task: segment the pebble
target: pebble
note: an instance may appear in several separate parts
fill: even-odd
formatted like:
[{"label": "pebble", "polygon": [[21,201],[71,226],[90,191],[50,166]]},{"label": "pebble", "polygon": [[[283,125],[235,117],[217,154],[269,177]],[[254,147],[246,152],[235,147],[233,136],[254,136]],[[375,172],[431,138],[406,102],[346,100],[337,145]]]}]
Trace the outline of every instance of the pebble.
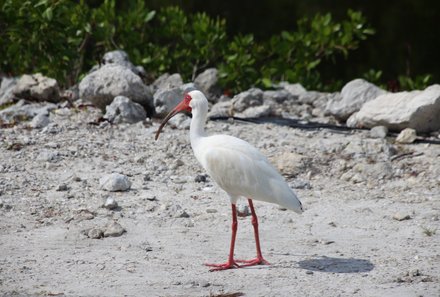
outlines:
[{"label": "pebble", "polygon": [[200,175],[200,174],[196,176],[194,180],[195,182],[199,183],[204,182],[202,183],[206,182],[207,178],[206,180],[206,175]]},{"label": "pebble", "polygon": [[385,126],[374,126],[370,131],[370,137],[373,138],[378,138],[382,139],[386,138],[386,137],[388,133],[388,128]]},{"label": "pebble", "polygon": [[400,132],[396,139],[396,142],[407,144],[413,143],[416,139],[417,137],[416,130],[410,128],[406,128]]},{"label": "pebble", "polygon": [[241,204],[240,203],[237,207],[237,215],[240,217],[245,217],[251,215],[251,213],[250,209],[247,205]]},{"label": "pebble", "polygon": [[113,192],[114,191],[126,191],[130,189],[131,187],[131,183],[128,178],[127,176],[117,173],[112,173],[101,178],[100,181],[100,187],[101,189]]},{"label": "pebble", "polygon": [[112,210],[118,207],[118,203],[116,201],[113,197],[107,197],[103,205],[103,207],[107,209]]},{"label": "pebble", "polygon": [[66,191],[68,190],[68,186],[65,184],[61,184],[57,187],[56,191]]},{"label": "pebble", "polygon": [[210,213],[217,213],[218,212],[217,209],[209,208],[205,210],[207,211],[205,212]]},{"label": "pebble", "polygon": [[410,215],[406,214],[404,214],[397,212],[399,213],[397,213],[393,215],[393,219],[399,221],[407,220],[411,219]]},{"label": "pebble", "polygon": [[306,180],[298,179],[296,179],[290,184],[292,188],[297,189],[310,189],[312,188],[310,182]]},{"label": "pebble", "polygon": [[101,229],[97,228],[92,228],[87,232],[87,236],[92,239],[99,239],[103,237],[104,235],[103,231]]},{"label": "pebble", "polygon": [[104,234],[104,237],[116,237],[120,236],[127,231],[117,222],[112,222],[106,226],[106,228],[103,234]]}]

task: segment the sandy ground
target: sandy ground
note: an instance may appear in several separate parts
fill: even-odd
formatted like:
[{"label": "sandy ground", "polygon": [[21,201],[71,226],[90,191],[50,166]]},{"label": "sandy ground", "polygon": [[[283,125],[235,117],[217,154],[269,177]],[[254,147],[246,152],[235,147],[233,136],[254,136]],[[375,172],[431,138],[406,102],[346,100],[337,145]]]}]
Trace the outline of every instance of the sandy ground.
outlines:
[{"label": "sandy ground", "polygon": [[[194,177],[204,173],[192,154],[187,131],[166,128],[157,143],[153,139],[158,123],[141,123],[133,125],[90,125],[98,115],[95,110],[60,109],[51,115],[52,124],[42,130],[29,129],[23,124],[0,131],[1,146],[0,183],[0,292],[2,296],[367,296],[440,296],[440,146],[431,144],[394,145],[392,138],[385,140],[368,138],[368,130],[343,133],[327,130],[306,131],[267,124],[258,125],[240,122],[208,122],[209,133],[226,133],[248,140],[275,162],[286,152],[292,152],[303,157],[299,165],[291,164],[298,174],[287,178],[301,199],[306,210],[301,216],[274,205],[256,201],[255,205],[259,216],[263,255],[272,265],[216,272],[210,272],[203,262],[225,262],[228,253],[230,236],[230,207],[228,197],[208,178],[206,182],[196,183]],[[252,258],[256,255],[250,216],[239,218],[236,258]],[[107,192],[99,188],[99,178],[114,171],[128,176],[133,185],[127,192]],[[127,232],[118,237],[93,239],[85,235],[90,228],[103,228],[110,222],[118,222]],[[118,202],[119,207],[111,210],[102,207],[103,201],[110,196]]]}]

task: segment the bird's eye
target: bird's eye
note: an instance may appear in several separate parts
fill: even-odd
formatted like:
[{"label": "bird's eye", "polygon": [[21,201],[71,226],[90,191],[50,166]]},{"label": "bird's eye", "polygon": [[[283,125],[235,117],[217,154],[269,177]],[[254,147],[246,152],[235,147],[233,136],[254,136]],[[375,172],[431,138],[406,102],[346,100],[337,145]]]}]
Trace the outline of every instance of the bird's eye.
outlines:
[{"label": "bird's eye", "polygon": [[188,94],[186,94],[184,98],[184,99],[188,104],[192,99],[192,97]]}]

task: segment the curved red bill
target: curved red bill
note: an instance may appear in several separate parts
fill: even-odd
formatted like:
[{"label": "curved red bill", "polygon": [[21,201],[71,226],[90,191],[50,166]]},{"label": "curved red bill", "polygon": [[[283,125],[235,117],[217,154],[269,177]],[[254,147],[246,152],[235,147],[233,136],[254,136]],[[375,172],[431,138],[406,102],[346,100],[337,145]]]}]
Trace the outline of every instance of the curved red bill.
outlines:
[{"label": "curved red bill", "polygon": [[187,102],[184,100],[181,102],[170,112],[168,114],[164,119],[158,129],[155,135],[155,140],[157,140],[163,128],[169,120],[173,117],[178,113],[185,110],[188,110],[189,107]]}]

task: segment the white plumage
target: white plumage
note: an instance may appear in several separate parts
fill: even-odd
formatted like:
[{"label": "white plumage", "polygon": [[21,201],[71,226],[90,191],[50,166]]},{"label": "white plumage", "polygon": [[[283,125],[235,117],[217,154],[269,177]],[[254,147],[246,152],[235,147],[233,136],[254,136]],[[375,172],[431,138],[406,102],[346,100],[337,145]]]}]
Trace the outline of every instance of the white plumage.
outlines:
[{"label": "white plumage", "polygon": [[[230,197],[233,215],[233,224],[230,255],[228,261],[224,264],[206,264],[217,268],[213,270],[220,270],[259,264],[269,264],[262,257],[259,243],[258,222],[251,199],[278,204],[298,213],[303,211],[301,203],[295,194],[278,172],[258,150],[245,141],[228,135],[219,135],[207,136],[204,129],[208,108],[208,101],[201,91],[191,91],[177,107],[165,118],[156,135],[157,139],[165,123],[178,112],[186,110],[191,111],[193,116],[190,128],[190,138],[193,151],[197,159],[210,176]],[[240,197],[247,199],[251,208],[257,248],[257,258],[247,261],[234,260],[233,255],[237,225],[235,204]],[[237,262],[246,263],[238,266]]]}]

